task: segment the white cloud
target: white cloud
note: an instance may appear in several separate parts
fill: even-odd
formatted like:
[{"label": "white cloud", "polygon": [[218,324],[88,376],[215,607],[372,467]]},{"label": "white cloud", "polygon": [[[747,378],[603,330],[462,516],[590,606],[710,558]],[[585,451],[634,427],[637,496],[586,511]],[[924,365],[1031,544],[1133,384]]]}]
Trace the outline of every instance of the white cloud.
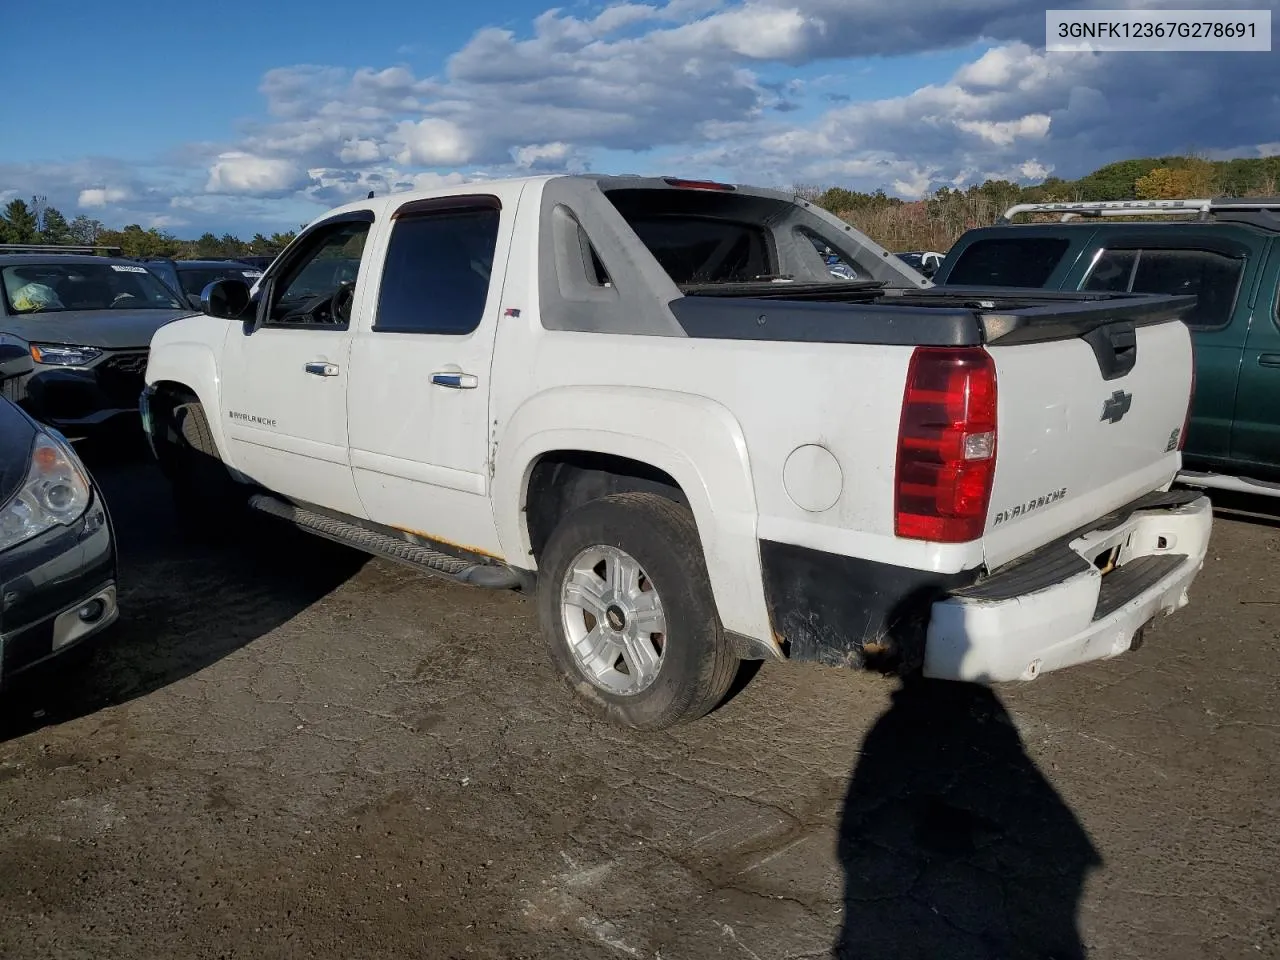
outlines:
[{"label": "white cloud", "polygon": [[389,139],[394,144],[398,144],[402,147],[396,155],[397,162],[406,165],[440,166],[465,164],[473,158],[474,154],[470,136],[459,123],[439,118],[428,118],[417,122],[406,121],[399,123]]},{"label": "white cloud", "polygon": [[367,139],[353,138],[344,142],[339,154],[339,158],[343,163],[352,164],[361,164],[374,162],[380,159],[383,151],[375,140]]},{"label": "white cloud", "polygon": [[305,64],[272,69],[265,74],[259,88],[266,99],[269,114],[285,119],[306,119],[330,105],[335,104],[350,108],[371,107],[382,110],[388,103],[408,104],[439,89],[437,84],[429,79],[419,79],[407,68],[399,66],[378,70],[365,67],[353,71],[342,67]]},{"label": "white cloud", "polygon": [[[308,63],[269,70],[260,82],[265,112],[241,125],[236,141],[176,148],[163,170],[95,158],[64,165],[0,165],[0,183],[22,196],[37,192],[136,223],[175,209],[212,218],[337,203],[361,196],[512,173],[592,169],[602,152],[636,155],[625,170],[673,169],[763,183],[832,183],[917,196],[939,184],[960,184],[990,175],[1030,181],[1053,173],[1073,177],[1115,158],[1199,150],[1218,157],[1280,151],[1257,143],[1280,128],[1280,105],[1268,57],[1245,55],[1051,55],[1043,52],[1043,12],[1018,0],[915,0],[909,5],[857,0],[623,0],[583,16],[552,8],[515,29],[482,28],[428,77],[400,64],[348,68]],[[905,95],[858,101],[859,76],[891,57],[961,48],[982,40],[989,48],[944,79],[926,57],[911,62],[927,81]],[[802,82],[788,67],[832,60],[826,73]]]},{"label": "white cloud", "polygon": [[77,205],[84,209],[97,209],[122,203],[132,198],[130,191],[122,188],[114,187],[94,187],[81,190],[78,196]]},{"label": "white cloud", "polygon": [[1003,147],[1011,146],[1018,139],[1042,139],[1049,134],[1051,119],[1047,114],[1037,113],[1007,121],[957,119],[955,123],[958,130],[976,135],[996,146]]},{"label": "white cloud", "polygon": [[[763,80],[748,64],[796,62],[866,50],[881,54],[965,43],[982,33],[1010,33],[1006,21],[1018,11],[1016,0],[978,0],[978,5],[926,0],[918,16],[904,17],[871,0],[674,0],[668,3],[624,2],[605,7],[592,18],[579,18],[553,8],[534,18],[527,37],[508,29],[483,28],[447,61],[444,78],[421,78],[405,67],[342,69],[315,64],[269,70],[260,85],[273,121],[250,126],[238,150],[256,157],[295,160],[299,168],[370,169],[391,160],[403,168],[585,169],[593,149],[643,152],[662,147],[701,148],[723,138],[773,136],[769,115],[796,110],[805,85],[792,78]],[[1028,137],[1025,127],[972,128],[998,139]]]},{"label": "white cloud", "polygon": [[476,178],[456,172],[445,174],[433,172],[424,172],[415,174],[408,178],[407,185],[403,182],[396,184],[402,190],[428,190],[457,185],[468,182]]},{"label": "white cloud", "polygon": [[523,171],[536,171],[540,172],[569,170],[580,172],[588,167],[585,161],[572,144],[562,141],[557,141],[549,143],[526,145],[512,149],[512,158],[517,168]]},{"label": "white cloud", "polygon": [[901,194],[914,197],[935,184],[962,184],[990,176],[1027,181],[1054,173],[1072,178],[1115,159],[1221,148],[1235,156],[1256,154],[1260,134],[1280,124],[1280,104],[1265,61],[1239,56],[1153,54],[1149,56],[1049,54],[1020,42],[994,48],[957,70],[948,81],[925,85],[903,96],[837,105],[812,122],[797,126],[762,120],[710,152],[694,150],[688,156],[727,168],[745,179],[789,183],[841,182],[865,190],[888,184]]},{"label": "white cloud", "polygon": [[909,199],[920,199],[930,190],[933,178],[928,172],[916,170],[908,174],[906,178],[894,180],[892,184],[894,191],[898,194]]},{"label": "white cloud", "polygon": [[658,8],[646,4],[628,3],[621,3],[605,8],[591,23],[594,35],[605,35],[636,24],[652,20],[660,15]]},{"label": "white cloud", "polygon": [[393,166],[383,165],[361,170],[316,167],[308,170],[310,185],[302,192],[306,198],[327,207],[336,206],[367,196],[370,191],[382,196],[413,190],[432,189],[466,182],[476,176],[455,171],[446,173],[432,171],[407,174]]},{"label": "white cloud", "polygon": [[1017,167],[1014,179],[1029,181],[1040,181],[1046,179],[1052,172],[1052,168],[1033,160],[1021,163]]},{"label": "white cloud", "polygon": [[750,59],[787,61],[802,58],[813,45],[816,37],[826,32],[824,21],[808,17],[794,7],[772,7],[761,4],[750,4],[694,23],[671,33],[667,39],[670,44],[709,51],[718,46],[733,54]]},{"label": "white cloud", "polygon": [[300,189],[309,183],[310,179],[303,170],[290,160],[274,157],[259,156],[239,151],[229,151],[221,154],[210,168],[205,190],[210,193],[251,195],[258,196],[281,196]]}]

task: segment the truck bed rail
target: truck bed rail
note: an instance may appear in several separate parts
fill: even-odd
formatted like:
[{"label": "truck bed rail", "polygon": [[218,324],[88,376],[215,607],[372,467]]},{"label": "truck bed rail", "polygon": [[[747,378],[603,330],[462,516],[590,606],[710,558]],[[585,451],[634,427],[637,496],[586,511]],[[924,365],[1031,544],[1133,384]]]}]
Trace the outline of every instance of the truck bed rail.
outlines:
[{"label": "truck bed rail", "polygon": [[[816,284],[799,289],[800,296],[761,296],[753,291],[733,298],[720,290],[715,296],[687,295],[672,301],[669,307],[688,336],[703,339],[845,343],[872,345],[963,346],[1040,342],[1085,337],[1097,329],[1115,323],[1136,327],[1178,320],[1196,304],[1193,296],[944,287],[908,291],[849,289],[857,284]],[[827,288],[823,297],[814,287]]]}]

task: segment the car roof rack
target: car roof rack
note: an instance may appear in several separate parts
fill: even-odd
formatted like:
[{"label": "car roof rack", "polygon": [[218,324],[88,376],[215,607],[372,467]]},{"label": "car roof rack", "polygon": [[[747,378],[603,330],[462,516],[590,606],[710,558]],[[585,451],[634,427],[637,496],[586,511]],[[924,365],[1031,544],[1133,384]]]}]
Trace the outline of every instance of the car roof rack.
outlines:
[{"label": "car roof rack", "polygon": [[1132,216],[1171,216],[1195,214],[1198,220],[1224,220],[1252,223],[1273,228],[1280,228],[1280,197],[1263,198],[1236,198],[1055,202],[1018,204],[1011,207],[996,221],[997,225],[1009,224],[1020,214],[1061,214],[1060,221],[1064,222],[1079,217],[1087,219]]},{"label": "car roof rack", "polygon": [[1099,218],[1129,216],[1176,215],[1198,214],[1199,219],[1207,219],[1216,201],[1207,198],[1195,199],[1096,201],[1032,203],[1018,204],[1011,207],[997,220],[997,224],[1007,224],[1020,214],[1040,214],[1061,213],[1063,222],[1074,217]]},{"label": "car roof rack", "polygon": [[1280,197],[1268,197],[1264,198],[1225,198],[1214,200],[1210,213],[1214,220],[1248,224],[1270,230],[1280,230]]},{"label": "car roof rack", "polygon": [[1251,198],[1219,198],[1212,201],[1212,211],[1228,211],[1243,210],[1247,211],[1268,210],[1280,210],[1280,197],[1255,197]]},{"label": "car roof rack", "polygon": [[46,244],[0,244],[0,253],[52,253],[75,254],[79,255],[103,253],[108,256],[119,256],[122,252],[122,248],[115,246],[72,245]]}]

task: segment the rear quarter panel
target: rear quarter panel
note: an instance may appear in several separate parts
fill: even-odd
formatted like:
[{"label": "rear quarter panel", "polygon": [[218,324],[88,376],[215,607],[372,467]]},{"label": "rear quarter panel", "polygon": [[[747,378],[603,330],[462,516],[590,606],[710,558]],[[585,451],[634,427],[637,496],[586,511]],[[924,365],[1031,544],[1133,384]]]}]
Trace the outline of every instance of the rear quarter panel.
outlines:
[{"label": "rear quarter panel", "polygon": [[754,637],[771,637],[763,596],[758,541],[763,539],[917,569],[948,573],[976,567],[982,562],[982,544],[941,545],[896,539],[893,530],[897,429],[911,347],[711,340],[546,331],[532,317],[507,326],[495,363],[493,416],[496,433],[495,517],[507,557],[528,556],[528,545],[519,511],[532,453],[554,448],[536,434],[561,435],[570,449],[596,449],[641,459],[636,441],[687,489],[720,610],[727,627]]}]

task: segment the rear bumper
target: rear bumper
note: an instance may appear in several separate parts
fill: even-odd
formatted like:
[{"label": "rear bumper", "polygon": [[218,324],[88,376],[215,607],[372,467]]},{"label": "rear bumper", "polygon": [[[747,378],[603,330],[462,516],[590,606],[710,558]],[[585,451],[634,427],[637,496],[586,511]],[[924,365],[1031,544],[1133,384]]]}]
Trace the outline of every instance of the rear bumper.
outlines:
[{"label": "rear bumper", "polygon": [[[1009,566],[980,582],[933,603],[927,631],[923,671],[929,677],[985,683],[1035,679],[1040,674],[1090,661],[1113,657],[1130,650],[1140,630],[1160,613],[1170,614],[1188,603],[1189,588],[1203,565],[1213,524],[1209,498],[1192,494],[1166,494],[1167,502],[1131,512],[1123,521],[1084,533]],[[1105,577],[1094,561],[1105,554],[1116,564]]]}]

